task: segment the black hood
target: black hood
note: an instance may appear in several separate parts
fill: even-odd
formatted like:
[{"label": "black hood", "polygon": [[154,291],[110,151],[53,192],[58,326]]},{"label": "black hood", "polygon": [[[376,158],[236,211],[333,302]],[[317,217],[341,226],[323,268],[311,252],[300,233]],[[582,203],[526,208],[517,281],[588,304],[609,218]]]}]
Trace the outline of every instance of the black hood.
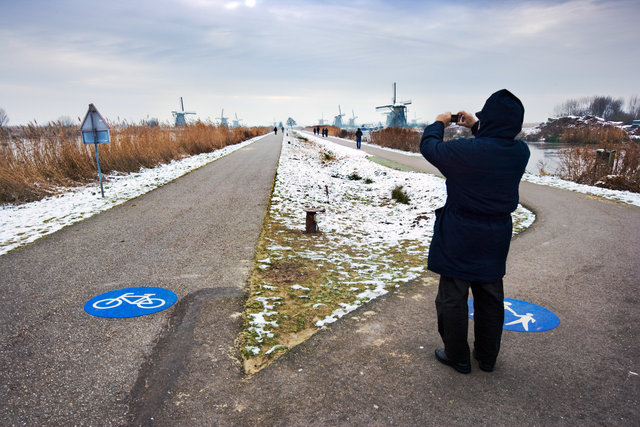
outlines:
[{"label": "black hood", "polygon": [[489,97],[481,111],[475,114],[480,121],[479,128],[476,134],[477,137],[492,137],[513,139],[521,130],[524,117],[524,108],[522,102],[514,95],[505,88],[496,92]]}]

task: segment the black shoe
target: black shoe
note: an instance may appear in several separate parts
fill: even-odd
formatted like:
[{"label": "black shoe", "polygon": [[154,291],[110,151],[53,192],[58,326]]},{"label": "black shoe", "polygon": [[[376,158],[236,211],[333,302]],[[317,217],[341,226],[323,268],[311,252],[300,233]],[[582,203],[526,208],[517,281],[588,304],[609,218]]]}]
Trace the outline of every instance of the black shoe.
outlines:
[{"label": "black shoe", "polygon": [[494,365],[492,364],[483,363],[477,356],[475,349],[474,349],[472,353],[474,359],[478,360],[479,368],[482,370],[486,372],[493,372],[494,370]]},{"label": "black shoe", "polygon": [[456,363],[449,359],[446,354],[444,348],[439,348],[435,350],[435,356],[438,361],[444,364],[453,368],[458,372],[463,374],[467,374],[471,372],[471,366],[469,363],[465,364],[460,363]]}]

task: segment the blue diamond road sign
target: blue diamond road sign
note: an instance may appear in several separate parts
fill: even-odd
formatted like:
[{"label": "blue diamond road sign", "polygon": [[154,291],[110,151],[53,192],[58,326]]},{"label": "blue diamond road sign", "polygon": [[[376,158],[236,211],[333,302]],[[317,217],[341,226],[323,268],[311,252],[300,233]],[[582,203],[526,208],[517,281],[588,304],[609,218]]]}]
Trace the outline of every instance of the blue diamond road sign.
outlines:
[{"label": "blue diamond road sign", "polygon": [[84,309],[88,314],[99,317],[116,318],[123,318],[143,316],[164,310],[174,304],[177,300],[177,295],[173,292],[164,288],[150,287],[131,287],[112,291],[96,296],[85,303]]},{"label": "blue diamond road sign", "polygon": [[[540,332],[553,329],[559,325],[560,320],[554,313],[543,307],[527,302],[509,298],[504,298],[505,317],[503,329],[518,332]],[[469,317],[473,319],[474,310],[473,299],[468,299]]]}]

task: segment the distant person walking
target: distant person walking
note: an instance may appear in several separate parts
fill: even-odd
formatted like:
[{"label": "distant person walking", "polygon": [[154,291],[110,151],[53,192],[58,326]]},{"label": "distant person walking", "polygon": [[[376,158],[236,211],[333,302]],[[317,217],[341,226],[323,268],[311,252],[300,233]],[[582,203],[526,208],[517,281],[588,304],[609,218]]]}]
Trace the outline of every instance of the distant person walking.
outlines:
[{"label": "distant person walking", "polygon": [[356,141],[357,149],[361,149],[362,134],[363,134],[360,128],[358,128],[355,134],[356,138]]},{"label": "distant person walking", "polygon": [[420,150],[426,160],[435,165],[446,178],[447,198],[444,206],[436,210],[436,220],[428,257],[428,269],[441,275],[436,303],[438,329],[445,346],[434,351],[436,359],[462,373],[471,372],[470,353],[467,340],[468,328],[468,295],[470,287],[474,297],[474,345],[473,356],[478,360],[480,369],[489,372],[493,371],[500,348],[504,316],[504,304],[503,280],[512,233],[511,213],[516,209],[519,201],[519,183],[524,172],[530,153],[526,143],[514,139],[521,130],[524,116],[524,108],[520,100],[510,92],[504,89],[491,95],[480,112],[476,113],[479,121],[463,110],[458,113],[458,124],[471,129],[474,137],[443,142],[444,129],[451,124],[452,113],[439,114],[433,124],[427,126],[421,139]]},{"label": "distant person walking", "polygon": [[277,136],[278,128],[277,127],[274,127],[274,132]]}]

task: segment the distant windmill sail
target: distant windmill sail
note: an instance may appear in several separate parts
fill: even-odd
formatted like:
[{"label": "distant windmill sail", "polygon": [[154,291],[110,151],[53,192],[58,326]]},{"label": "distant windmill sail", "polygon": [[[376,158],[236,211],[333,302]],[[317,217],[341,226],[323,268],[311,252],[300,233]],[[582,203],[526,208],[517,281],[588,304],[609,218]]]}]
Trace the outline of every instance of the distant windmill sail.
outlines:
[{"label": "distant windmill sail", "polygon": [[220,121],[220,126],[228,126],[228,117],[224,117],[224,108],[222,108],[221,116],[218,118],[216,119]]},{"label": "distant windmill sail", "polygon": [[407,105],[411,104],[411,101],[407,101],[397,102],[396,93],[396,84],[394,81],[393,86],[393,91],[392,104],[383,106],[376,107],[376,110],[386,109],[390,110],[387,114],[387,127],[407,127],[407,118],[406,120]]},{"label": "distant windmill sail", "polygon": [[195,116],[196,112],[188,112],[184,111],[183,97],[180,97],[181,110],[179,111],[172,111],[172,113],[175,119],[175,126],[183,126],[187,124],[185,116],[189,114],[194,114]]},{"label": "distant windmill sail", "polygon": [[355,116],[354,110],[352,108],[352,118],[349,118],[349,127],[351,128],[355,128],[357,127],[355,121],[355,120],[359,117]]},{"label": "distant windmill sail", "polygon": [[242,120],[243,119],[239,119],[237,113],[235,113],[235,118],[236,119],[232,120],[232,127],[239,127]]},{"label": "distant windmill sail", "polygon": [[336,127],[340,128],[343,127],[342,121],[342,117],[346,114],[342,114],[340,105],[338,105],[339,110],[339,114],[335,116],[334,117],[334,121],[333,125]]}]

